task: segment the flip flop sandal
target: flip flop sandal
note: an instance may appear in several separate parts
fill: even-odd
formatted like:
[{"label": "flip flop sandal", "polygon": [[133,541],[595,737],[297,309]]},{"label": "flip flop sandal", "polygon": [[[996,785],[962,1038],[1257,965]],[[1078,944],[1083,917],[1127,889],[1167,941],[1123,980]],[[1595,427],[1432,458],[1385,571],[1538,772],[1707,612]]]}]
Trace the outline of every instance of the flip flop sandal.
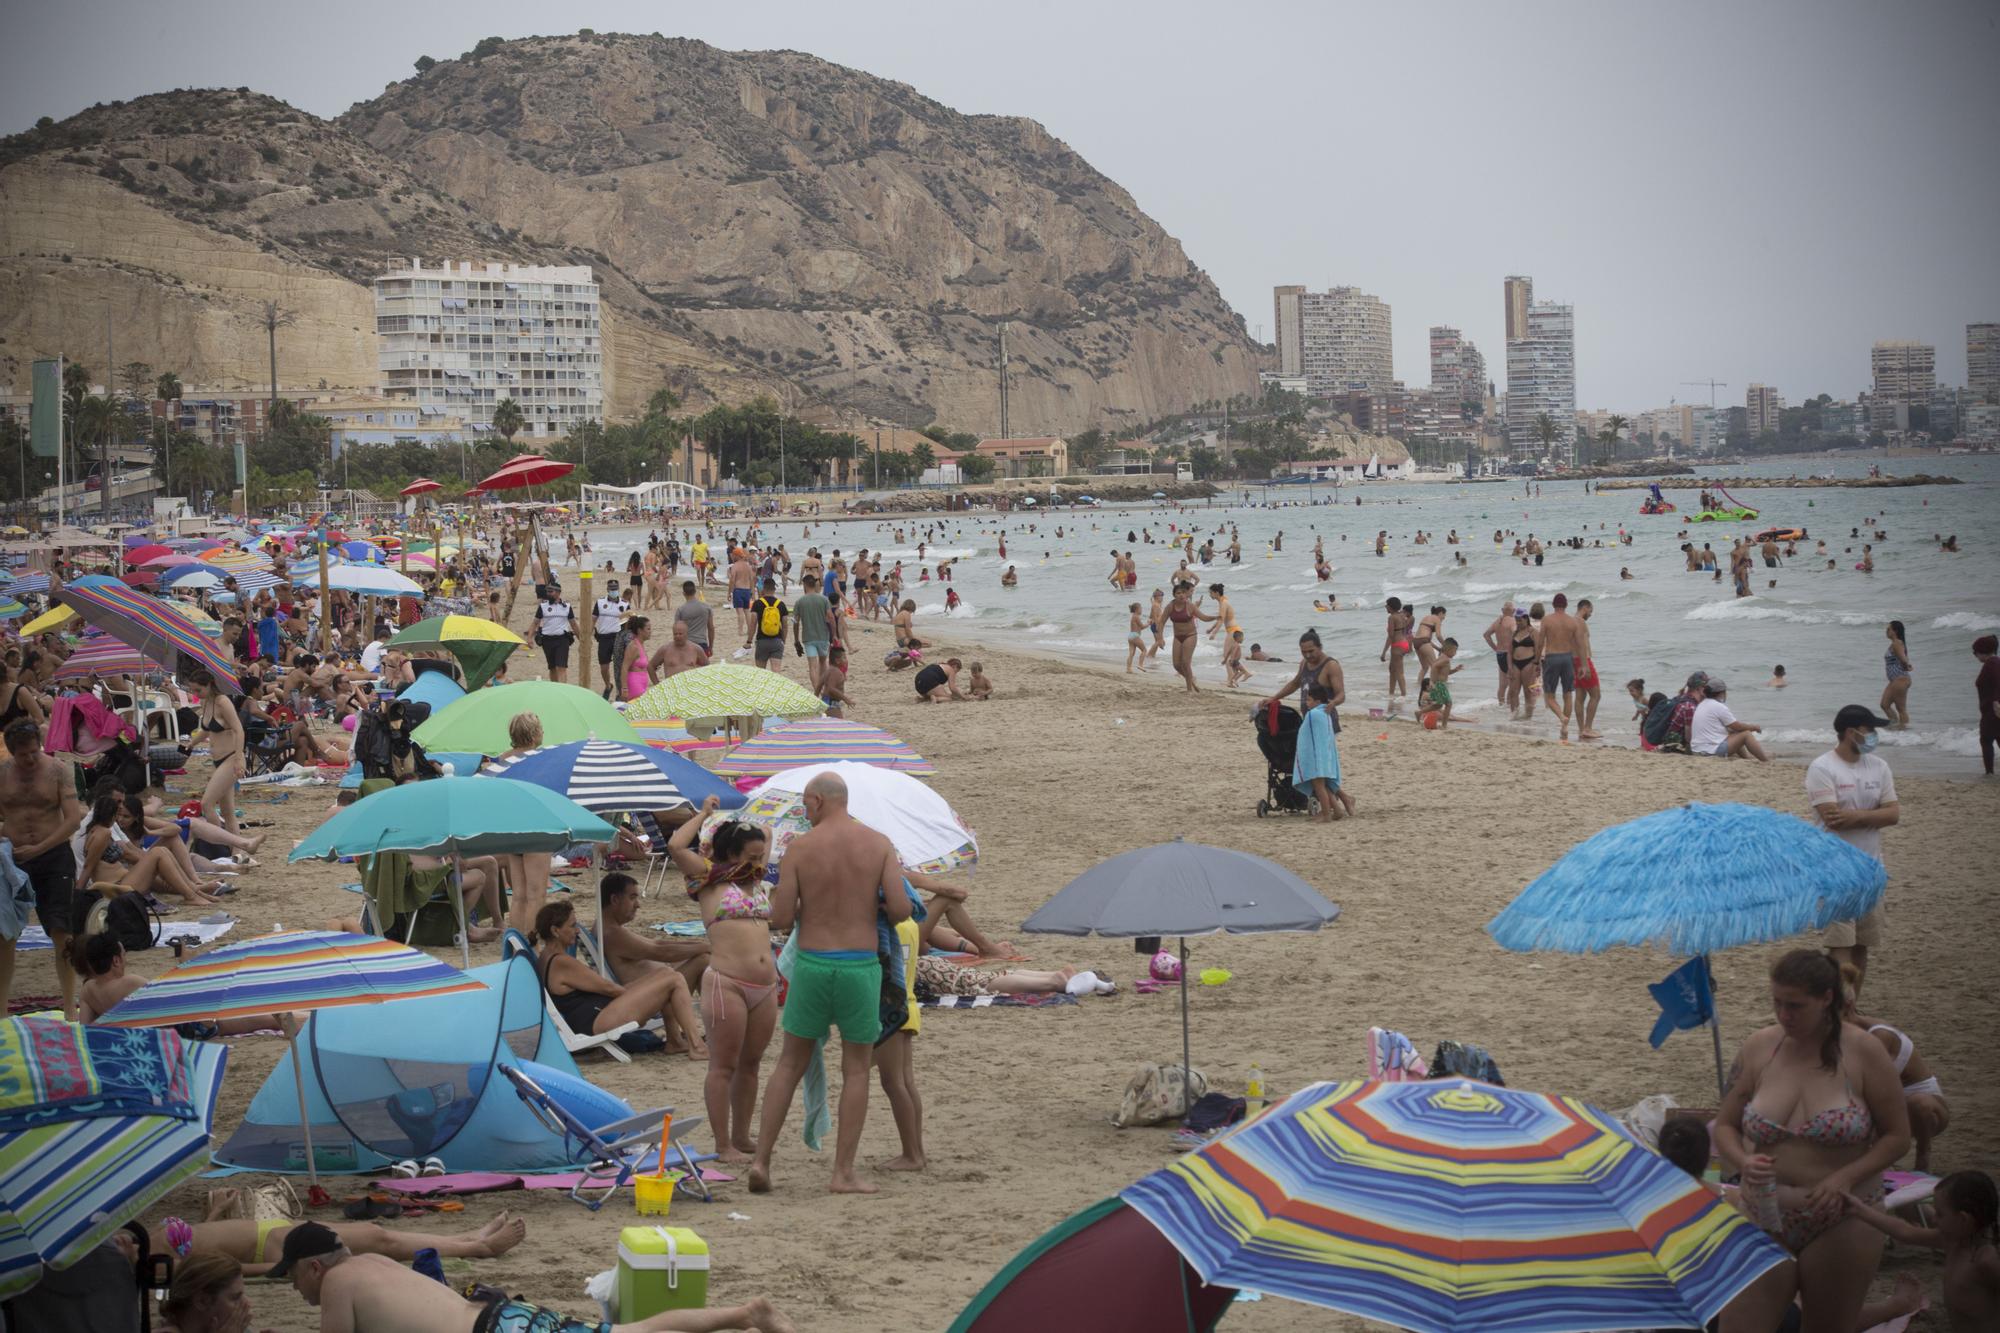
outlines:
[{"label": "flip flop sandal", "polygon": [[423,1160],[420,1170],[421,1175],[427,1177],[441,1176],[446,1174],[446,1168],[442,1160],[434,1155]]},{"label": "flip flop sandal", "polygon": [[343,1208],[343,1216],[350,1220],[371,1220],[401,1217],[404,1212],[403,1205],[370,1197],[358,1197],[347,1200]]},{"label": "flip flop sandal", "polygon": [[418,1176],[421,1168],[414,1159],[405,1159],[395,1163],[389,1168],[391,1173],[399,1177],[413,1179]]}]

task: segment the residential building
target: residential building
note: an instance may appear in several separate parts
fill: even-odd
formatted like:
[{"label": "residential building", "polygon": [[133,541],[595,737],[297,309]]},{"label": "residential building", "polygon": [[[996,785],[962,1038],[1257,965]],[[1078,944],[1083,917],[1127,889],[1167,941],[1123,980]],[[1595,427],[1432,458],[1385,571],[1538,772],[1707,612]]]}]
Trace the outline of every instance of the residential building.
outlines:
[{"label": "residential building", "polygon": [[1524,276],[1509,276],[1502,281],[1505,309],[1505,341],[1510,343],[1526,336],[1528,308],[1532,302],[1532,278]]},{"label": "residential building", "polygon": [[1293,374],[1265,371],[1259,373],[1260,389],[1267,390],[1274,387],[1282,391],[1296,393],[1303,397],[1310,395],[1310,386],[1308,380],[1302,373]]},{"label": "residential building", "polygon": [[1974,403],[2000,403],[2000,323],[1968,324],[1966,332],[1967,366],[1967,388]]},{"label": "residential building", "polygon": [[[1276,288],[1281,374],[1303,374],[1314,398],[1354,392],[1386,392],[1393,381],[1391,312],[1388,305],[1354,287],[1339,287],[1317,293],[1298,288]],[[1288,343],[1295,335],[1300,353],[1296,370],[1285,358]],[[1296,316],[1287,316],[1287,311],[1295,308]]]},{"label": "residential building", "polygon": [[1968,443],[1989,448],[2000,448],[2000,404],[1984,403],[1969,406],[1964,410],[1961,437]]},{"label": "residential building", "polygon": [[1754,437],[1767,433],[1778,434],[1784,404],[1781,396],[1773,386],[1753,383],[1748,387],[1746,399],[1747,430]]},{"label": "residential building", "polygon": [[[982,439],[972,452],[992,458],[995,462],[995,480],[1028,477],[1060,477],[1068,474],[1068,453],[1066,441],[1059,437]],[[935,455],[940,462],[957,462],[962,453],[939,449]]]},{"label": "residential building", "polygon": [[157,421],[171,416],[174,429],[195,435],[211,446],[229,448],[238,443],[252,444],[262,437],[268,422],[269,401],[264,395],[250,396],[239,390],[207,390],[192,386],[184,386],[179,400],[154,400],[146,410]]},{"label": "residential building", "polygon": [[[1567,305],[1529,300],[1519,325],[1520,337],[1510,336],[1507,346],[1508,394],[1506,429],[1513,460],[1567,463],[1573,459],[1575,435],[1575,371],[1573,307]],[[1506,280],[1510,327],[1515,326],[1513,305],[1518,293],[1532,296],[1529,278],[1511,277]],[[1555,430],[1546,448],[1543,443],[1538,422],[1546,415]]]},{"label": "residential building", "polygon": [[1429,329],[1431,381],[1432,390],[1452,395],[1456,403],[1481,404],[1486,396],[1488,384],[1485,361],[1474,344],[1456,329],[1448,326],[1433,326]]},{"label": "residential building", "polygon": [[476,433],[490,432],[497,403],[512,398],[525,421],[520,435],[531,441],[559,439],[575,426],[604,416],[603,345],[599,286],[588,266],[536,266],[448,261],[434,268],[415,258],[378,277],[374,282],[381,389],[385,396],[460,418]]},{"label": "residential building", "polygon": [[348,446],[418,443],[433,447],[468,442],[472,433],[462,418],[404,400],[379,398],[371,399],[334,399],[303,404],[301,409],[329,421],[332,458],[338,459]]},{"label": "residential building", "polygon": [[1881,430],[1923,429],[1921,424],[1912,425],[1911,407],[1921,408],[1915,419],[1920,423],[1926,415],[1935,385],[1935,351],[1932,345],[1913,341],[1891,340],[1874,343],[1871,353],[1873,384],[1870,407],[1871,426]]},{"label": "residential building", "polygon": [[1278,373],[1284,377],[1303,376],[1302,323],[1301,299],[1307,291],[1303,285],[1274,287],[1275,344],[1278,356]]}]

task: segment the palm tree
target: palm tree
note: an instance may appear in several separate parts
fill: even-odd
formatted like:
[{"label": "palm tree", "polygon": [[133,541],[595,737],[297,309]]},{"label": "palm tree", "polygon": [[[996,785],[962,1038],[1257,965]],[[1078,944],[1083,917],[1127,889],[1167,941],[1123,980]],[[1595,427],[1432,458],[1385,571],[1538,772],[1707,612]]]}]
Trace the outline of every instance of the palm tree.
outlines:
[{"label": "palm tree", "polygon": [[1606,421],[1598,436],[1599,442],[1605,446],[1606,458],[1615,462],[1620,434],[1630,423],[1628,419],[1620,415],[1612,414]]},{"label": "palm tree", "polygon": [[1559,431],[1550,414],[1542,413],[1537,416],[1534,423],[1534,431],[1542,446],[1543,461],[1548,462],[1551,453],[1553,441]]},{"label": "palm tree", "polygon": [[526,424],[524,416],[518,404],[511,397],[501,399],[493,409],[492,426],[507,442],[510,448],[514,435]]},{"label": "palm tree", "polygon": [[79,435],[85,439],[95,437],[98,446],[101,479],[100,490],[100,511],[108,515],[112,506],[112,468],[109,453],[114,442],[130,433],[131,421],[120,400],[108,393],[102,396],[94,396],[83,399],[78,420]]},{"label": "palm tree", "polygon": [[164,412],[156,446],[162,492],[170,496],[169,477],[171,466],[171,441],[177,430],[177,405],[183,395],[183,386],[176,372],[168,371],[159,375],[155,388],[156,397],[164,403]]}]

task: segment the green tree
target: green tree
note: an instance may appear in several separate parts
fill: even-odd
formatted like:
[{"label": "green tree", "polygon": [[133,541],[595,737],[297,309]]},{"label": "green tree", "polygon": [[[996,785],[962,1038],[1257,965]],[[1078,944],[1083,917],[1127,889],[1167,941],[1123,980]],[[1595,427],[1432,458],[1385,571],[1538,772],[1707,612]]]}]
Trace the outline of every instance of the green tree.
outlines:
[{"label": "green tree", "polygon": [[1078,473],[1089,473],[1101,462],[1111,446],[1101,429],[1093,427],[1068,439],[1068,454],[1072,471]]},{"label": "green tree", "polygon": [[1534,423],[1534,432],[1542,447],[1542,457],[1544,462],[1548,461],[1558,429],[1552,417],[1545,412],[1537,416]]},{"label": "green tree", "polygon": [[419,74],[427,73],[438,63],[435,59],[427,55],[422,55],[415,60],[414,67]]},{"label": "green tree", "polygon": [[99,495],[100,512],[107,514],[112,510],[113,470],[110,454],[113,445],[130,437],[133,420],[122,401],[108,394],[84,399],[78,421],[81,439],[96,442],[101,480]]},{"label": "green tree", "polygon": [[929,471],[935,463],[937,456],[936,451],[930,443],[920,442],[910,450],[910,455],[915,462],[919,473]]},{"label": "green tree", "polygon": [[997,462],[991,456],[974,453],[966,453],[958,461],[961,478],[968,483],[982,483],[990,481],[997,471]]},{"label": "green tree", "polygon": [[511,448],[514,435],[526,425],[524,416],[517,402],[510,397],[500,400],[493,409],[492,426],[507,442]]}]

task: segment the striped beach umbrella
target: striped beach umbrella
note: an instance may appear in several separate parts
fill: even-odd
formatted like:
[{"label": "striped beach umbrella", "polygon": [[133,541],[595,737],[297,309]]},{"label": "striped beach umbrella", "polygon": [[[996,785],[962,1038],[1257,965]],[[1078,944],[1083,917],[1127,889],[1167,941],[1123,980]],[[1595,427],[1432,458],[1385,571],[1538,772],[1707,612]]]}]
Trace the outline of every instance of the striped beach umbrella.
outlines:
[{"label": "striped beach umbrella", "polygon": [[0,595],[0,620],[4,620],[17,618],[25,614],[27,610],[25,605],[10,596]]},{"label": "striped beach umbrella", "polygon": [[488,771],[488,775],[530,783],[561,794],[592,812],[655,811],[699,803],[714,794],[726,810],[740,807],[746,798],[732,785],[690,759],[643,744],[588,739],[537,749]]},{"label": "striped beach umbrella", "polygon": [[1786,1260],[1786,1254],[1727,1202],[1638,1142],[1616,1119],[1580,1101],[1459,1079],[1411,1083],[1317,1083],[1123,1191],[1120,1197],[1155,1225],[1207,1283],[1283,1296],[1422,1333],[1569,1333],[1616,1328],[1701,1327],[1762,1273]]},{"label": "striped beach umbrella", "polygon": [[934,774],[935,766],[916,753],[908,744],[879,728],[851,720],[823,717],[802,719],[775,725],[735,749],[714,765],[717,773],[747,776],[764,776],[811,764],[849,762],[914,774]]},{"label": "striped beach umbrella", "polygon": [[31,571],[18,574],[6,587],[8,594],[16,598],[34,594],[47,594],[50,588],[50,575],[43,571]]},{"label": "striped beach umbrella", "polygon": [[220,686],[236,694],[242,689],[229,660],[195,622],[170,603],[135,591],[116,579],[103,576],[89,576],[65,585],[62,597],[81,618],[179,675],[193,667],[205,668]]},{"label": "striped beach umbrella", "polygon": [[720,662],[678,673],[649,689],[628,705],[626,712],[633,720],[677,717],[689,722],[711,722],[733,717],[817,717],[825,712],[825,704],[806,687],[776,671]]},{"label": "striped beach umbrella", "polygon": [[0,1066],[13,1072],[0,1095],[0,1298],[10,1297],[39,1283],[44,1267],[67,1268],[187,1179],[208,1166],[214,1108],[230,1049],[224,1044],[187,1041],[174,1031],[128,1033],[40,1018],[0,1020]]}]

